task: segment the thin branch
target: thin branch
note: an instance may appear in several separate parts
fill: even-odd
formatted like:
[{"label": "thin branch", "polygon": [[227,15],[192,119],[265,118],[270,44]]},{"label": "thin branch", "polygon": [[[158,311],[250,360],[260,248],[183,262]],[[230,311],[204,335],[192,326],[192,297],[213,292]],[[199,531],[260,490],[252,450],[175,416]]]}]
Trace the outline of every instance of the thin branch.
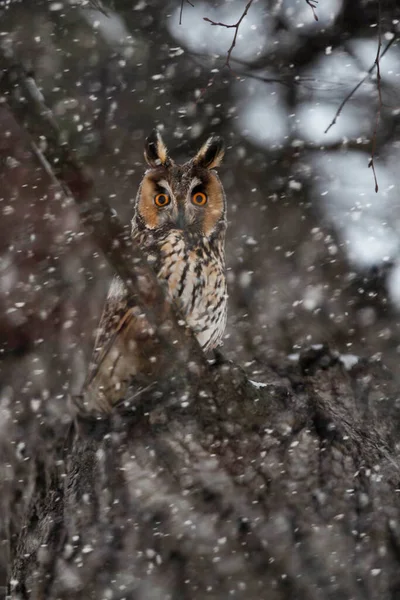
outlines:
[{"label": "thin branch", "polygon": [[243,20],[246,16],[254,0],[249,0],[241,16],[238,21],[234,24],[228,24],[220,22],[216,22],[212,20],[207,17],[202,17],[205,21],[210,23],[213,26],[218,26],[227,28],[231,28],[235,29],[234,36],[230,47],[228,50],[226,60],[223,67],[227,67],[232,71],[230,64],[231,55],[236,44],[239,28]]},{"label": "thin branch", "polygon": [[315,21],[318,21],[318,17],[315,10],[317,6],[318,2],[318,0],[305,0],[307,4],[311,7]]},{"label": "thin branch", "polygon": [[[376,67],[376,60],[373,64],[369,69],[366,74],[349,93],[344,99],[339,106],[337,110],[333,119],[324,132],[324,133],[328,133],[331,127],[335,125],[343,109],[347,103],[362,85],[368,78],[371,73],[373,72]],[[394,36],[387,44],[384,49],[379,55],[379,59],[383,58],[383,57],[397,38]]]},{"label": "thin branch", "polygon": [[250,72],[242,72],[237,74],[242,78],[253,79],[265,83],[276,83],[284,86],[291,87],[291,86],[302,87],[305,89],[311,90],[320,89],[307,84],[318,80],[316,78],[308,77],[298,77],[290,76],[278,78],[270,77],[266,77]]},{"label": "thin branch", "polygon": [[183,24],[182,23],[183,8],[184,6],[185,1],[191,6],[194,7],[194,4],[188,0],[181,0],[180,14],[179,19],[179,25]]},{"label": "thin branch", "polygon": [[[257,74],[250,69],[254,68],[252,63],[238,58],[231,57],[231,62],[247,69],[246,71],[238,71],[235,67],[235,73],[238,78],[244,78],[253,79],[267,84],[276,83],[288,87],[292,85],[312,91],[318,91],[325,88],[321,86],[328,85],[330,89],[335,89],[343,85],[334,81],[326,80],[320,78],[310,77],[304,77],[292,74],[284,75],[281,77],[265,76]],[[197,59],[207,59],[215,61],[219,55],[195,51],[186,51],[186,55],[190,57],[196,65],[204,69],[204,62]],[[268,65],[265,69],[272,68],[276,68],[272,65]],[[322,85],[316,85],[317,83]]]},{"label": "thin branch", "polygon": [[378,45],[377,52],[374,64],[376,64],[377,72],[378,105],[371,145],[371,157],[368,166],[372,169],[375,185],[375,192],[377,193],[379,188],[378,185],[374,161],[376,149],[377,137],[377,133],[379,125],[383,103],[382,100],[381,79],[380,64],[382,42],[381,27],[381,3],[380,0],[378,2]]}]

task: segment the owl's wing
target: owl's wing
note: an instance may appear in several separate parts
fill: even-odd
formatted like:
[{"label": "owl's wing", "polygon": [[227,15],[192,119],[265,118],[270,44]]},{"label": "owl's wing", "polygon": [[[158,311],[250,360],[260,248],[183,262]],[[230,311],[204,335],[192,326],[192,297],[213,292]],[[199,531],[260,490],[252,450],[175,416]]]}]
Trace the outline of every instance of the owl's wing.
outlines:
[{"label": "owl's wing", "polygon": [[130,305],[128,292],[120,279],[116,277],[113,281],[105,305],[99,327],[91,363],[81,394],[74,397],[74,408],[81,416],[91,414],[108,414],[114,405],[124,397],[127,385],[131,379],[138,371],[139,357],[135,341],[140,327],[140,312],[137,307]]},{"label": "owl's wing", "polygon": [[133,317],[133,309],[129,307],[128,296],[126,289],[122,282],[118,277],[114,277],[107,298],[100,321],[96,338],[95,345],[84,388],[89,386],[92,381],[99,372],[104,361],[114,344],[116,339],[122,334],[125,328],[129,326],[130,321]]}]

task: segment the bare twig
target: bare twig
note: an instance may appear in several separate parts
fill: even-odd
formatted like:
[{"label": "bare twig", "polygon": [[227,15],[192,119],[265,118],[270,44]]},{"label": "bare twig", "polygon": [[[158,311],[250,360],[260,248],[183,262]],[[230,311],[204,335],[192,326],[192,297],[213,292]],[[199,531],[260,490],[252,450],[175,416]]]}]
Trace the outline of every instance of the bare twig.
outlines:
[{"label": "bare twig", "polygon": [[203,17],[204,20],[208,22],[213,26],[218,26],[227,28],[231,28],[235,29],[234,36],[230,47],[228,50],[226,60],[224,64],[227,67],[232,71],[230,64],[231,55],[236,44],[239,28],[243,20],[246,16],[254,0],[249,0],[241,16],[238,21],[234,24],[228,24],[220,22],[216,22],[212,20],[207,17]]},{"label": "bare twig", "polygon": [[[366,74],[354,87],[344,99],[339,106],[336,112],[334,117],[331,122],[326,129],[324,133],[328,133],[331,127],[335,125],[343,109],[347,103],[362,85],[368,78],[377,66],[375,60],[373,64],[369,69]],[[387,44],[384,49],[379,55],[379,59],[383,58],[383,57],[397,38],[394,36]]]},{"label": "bare twig", "polygon": [[374,161],[376,149],[377,137],[377,133],[379,125],[383,103],[382,98],[381,82],[380,63],[382,42],[381,31],[381,4],[380,0],[378,2],[378,45],[377,52],[374,64],[377,70],[377,79],[378,101],[378,105],[374,129],[372,137],[371,148],[371,157],[368,166],[372,169],[375,185],[375,192],[377,193],[379,188],[378,185]]},{"label": "bare twig", "polygon": [[315,21],[318,21],[318,17],[315,10],[317,6],[318,2],[318,0],[305,0],[307,4],[311,7]]},{"label": "bare twig", "polygon": [[183,8],[184,6],[185,1],[191,6],[194,7],[194,4],[188,0],[181,0],[180,14],[179,19],[179,25],[183,24],[182,23]]}]

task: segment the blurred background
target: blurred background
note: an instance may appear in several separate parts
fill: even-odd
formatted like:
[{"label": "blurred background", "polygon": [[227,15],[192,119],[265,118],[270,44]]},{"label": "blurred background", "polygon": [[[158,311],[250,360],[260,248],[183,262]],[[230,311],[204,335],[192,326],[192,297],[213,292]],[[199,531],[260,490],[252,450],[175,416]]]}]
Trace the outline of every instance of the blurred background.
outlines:
[{"label": "blurred background", "polygon": [[[212,132],[225,137],[228,152],[220,172],[228,198],[227,262],[230,299],[224,353],[245,367],[254,379],[262,381],[266,366],[297,355],[301,347],[327,343],[353,363],[361,356],[382,359],[397,379],[400,348],[400,209],[399,186],[400,142],[400,4],[393,0],[323,0],[309,3],[305,0],[253,0],[241,22],[227,67],[227,55],[236,31],[203,19],[234,25],[243,15],[247,0],[106,0],[100,1],[68,0],[0,0],[0,43],[33,72],[68,141],[94,173],[97,187],[125,223],[129,222],[138,185],[144,171],[143,148],[145,137],[157,125],[176,160],[188,160]],[[60,442],[56,427],[68,420],[66,394],[79,391],[89,363],[96,329],[113,272],[80,224],[75,205],[61,197],[30,151],[30,141],[4,103],[0,105],[0,514],[9,516],[0,519],[0,598],[4,587],[8,558],[8,540],[20,532],[20,520],[35,474],[29,462],[40,435],[52,447]],[[378,125],[379,96],[374,62],[381,39],[380,67],[382,103]],[[376,129],[375,165],[379,188],[377,194],[369,162]],[[351,94],[336,123],[325,133],[341,104]]]},{"label": "blurred background", "polygon": [[[224,353],[257,375],[264,365],[295,354],[306,345],[326,343],[343,354],[380,358],[396,371],[400,350],[400,201],[399,197],[400,131],[400,8],[396,0],[383,2],[379,13],[379,2],[364,0],[321,0],[314,8],[305,0],[253,0],[241,23],[228,66],[226,57],[236,31],[203,19],[234,25],[245,11],[245,0],[184,0],[16,1],[0,1],[0,44],[10,48],[33,73],[68,140],[95,175],[97,187],[125,223],[129,222],[136,191],[144,170],[143,141],[155,125],[160,128],[175,160],[187,160],[212,132],[224,137],[228,148],[221,173],[229,204],[227,255],[230,301]],[[0,107],[0,214],[0,297],[1,407],[27,405],[40,416],[43,401],[54,398],[47,412],[65,405],[66,393],[78,391],[86,372],[97,325],[112,273],[81,225],[74,205],[61,198],[30,152],[29,141],[3,103]],[[380,61],[382,104],[376,138],[375,166],[379,187],[378,194],[368,165],[379,106],[376,70],[372,70],[380,36],[384,55]],[[364,82],[346,103],[336,123],[325,133],[342,101],[363,78]]]}]

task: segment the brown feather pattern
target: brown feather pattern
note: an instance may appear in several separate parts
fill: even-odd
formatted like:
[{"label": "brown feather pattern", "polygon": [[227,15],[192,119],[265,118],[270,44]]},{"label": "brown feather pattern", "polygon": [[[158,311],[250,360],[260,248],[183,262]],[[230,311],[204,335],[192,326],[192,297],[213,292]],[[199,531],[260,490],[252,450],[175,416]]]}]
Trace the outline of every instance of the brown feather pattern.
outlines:
[{"label": "brown feather pattern", "polygon": [[[199,151],[194,158],[183,165],[177,165],[171,160],[166,161],[167,150],[158,132],[149,138],[145,152],[147,162],[153,166],[145,174],[137,195],[132,223],[132,237],[140,246],[165,289],[168,298],[173,302],[196,336],[204,351],[212,350],[221,343],[226,324],[227,302],[224,250],[226,223],[226,200],[222,185],[213,167],[220,164],[224,151],[221,138],[210,138]],[[123,284],[116,276],[111,286],[101,320],[91,365],[83,392],[84,402],[88,408],[99,407],[99,397],[101,410],[109,410],[124,395],[127,383],[134,377],[140,378],[141,370],[149,368],[149,358],[141,355],[142,342],[152,337],[148,323],[133,305]],[[154,201],[158,193],[167,194],[169,201],[165,207],[158,207]],[[203,207],[195,204],[195,195],[201,193],[207,198]]]}]

